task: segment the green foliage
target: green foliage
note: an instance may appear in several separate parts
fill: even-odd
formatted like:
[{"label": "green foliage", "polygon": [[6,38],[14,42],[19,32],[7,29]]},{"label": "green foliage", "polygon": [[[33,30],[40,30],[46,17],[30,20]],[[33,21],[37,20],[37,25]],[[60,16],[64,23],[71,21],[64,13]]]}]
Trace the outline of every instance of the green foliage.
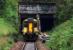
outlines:
[{"label": "green foliage", "polygon": [[6,10],[5,13],[7,17],[12,17],[13,16],[17,17],[17,12],[18,14],[17,9],[18,8],[17,5],[18,7],[17,2],[18,4],[17,0],[8,0],[6,1],[5,10]]},{"label": "green foliage", "polygon": [[10,50],[10,49],[13,45],[14,43],[12,38],[8,37],[7,41],[5,41],[7,42],[2,45],[0,45],[0,50]]},{"label": "green foliage", "polygon": [[[0,45],[0,50],[9,50],[9,49],[12,45],[14,41],[14,39],[15,37],[13,36],[13,33],[17,33],[18,30],[15,30],[19,28],[18,26],[19,23],[18,23],[18,0],[0,0],[0,41],[2,41],[1,39],[3,37],[3,39],[6,39],[4,37],[8,37],[7,39],[9,40],[2,40],[5,41],[4,43],[0,42],[0,44],[2,43],[2,45]],[[14,38],[13,37],[14,37]],[[17,37],[16,38],[17,38]]]},{"label": "green foliage", "polygon": [[13,25],[14,28],[18,29],[18,0],[6,0],[5,11],[5,18],[9,23]]},{"label": "green foliage", "polygon": [[2,18],[0,18],[0,36],[4,35],[8,35],[10,33],[16,32],[16,30],[12,27],[13,26],[8,23]]},{"label": "green foliage", "polygon": [[73,0],[63,0],[63,3],[58,5],[57,7],[57,11],[56,16],[58,19],[57,23],[60,24],[65,21],[71,18],[72,16],[73,18]]},{"label": "green foliage", "polygon": [[[50,39],[47,43],[49,48],[51,48],[53,50],[73,50],[73,0],[63,0],[65,1],[56,8],[58,8],[57,11],[56,18],[57,18],[59,19],[55,22],[58,24],[59,24],[61,25],[56,26],[53,30],[49,32],[50,34]],[[72,18],[72,19],[71,20],[71,18]],[[67,20],[67,21],[66,22],[66,20]],[[63,23],[63,22],[64,22],[65,23]],[[62,24],[61,24],[61,23],[62,23]]]},{"label": "green foliage", "polygon": [[68,20],[62,24],[53,29],[53,33],[52,31],[51,36],[49,42],[47,42],[49,47],[53,49],[51,50],[73,50],[73,18],[69,20]]},{"label": "green foliage", "polygon": [[19,22],[18,17],[18,0],[1,0],[0,3],[1,3],[0,8],[0,18],[3,18],[10,24],[15,28],[18,29],[18,23],[19,25],[18,20]]},{"label": "green foliage", "polygon": [[5,1],[6,0],[0,0],[0,16],[3,16],[4,15],[4,11],[5,7],[4,9]]}]

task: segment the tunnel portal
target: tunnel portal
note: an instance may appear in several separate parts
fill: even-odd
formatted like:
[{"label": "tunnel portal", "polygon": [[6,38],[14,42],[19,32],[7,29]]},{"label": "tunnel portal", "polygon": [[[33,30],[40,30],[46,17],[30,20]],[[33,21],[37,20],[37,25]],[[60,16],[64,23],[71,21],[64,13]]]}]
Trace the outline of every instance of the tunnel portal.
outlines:
[{"label": "tunnel portal", "polygon": [[40,23],[41,31],[44,32],[50,30],[51,30],[54,25],[54,16],[56,12],[56,3],[42,2],[34,2],[36,3],[32,2],[27,3],[29,2],[25,2],[21,1],[20,3],[19,1],[19,9],[20,21],[21,21],[20,24],[21,22],[20,26],[20,30],[22,30],[23,25],[22,27],[23,23],[22,25],[24,19],[32,17],[30,18],[36,18],[37,13],[39,15]]}]

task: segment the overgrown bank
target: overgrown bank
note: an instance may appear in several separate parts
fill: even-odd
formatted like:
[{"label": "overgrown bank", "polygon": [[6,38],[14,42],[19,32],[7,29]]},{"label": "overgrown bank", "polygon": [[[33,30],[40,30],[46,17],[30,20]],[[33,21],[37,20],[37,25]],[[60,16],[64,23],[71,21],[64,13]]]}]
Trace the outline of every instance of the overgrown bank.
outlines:
[{"label": "overgrown bank", "polygon": [[49,48],[51,48],[53,50],[73,50],[73,18],[69,19],[71,20],[68,20],[62,24],[53,29],[53,31],[49,34],[51,34],[50,37],[50,39],[47,43]]}]

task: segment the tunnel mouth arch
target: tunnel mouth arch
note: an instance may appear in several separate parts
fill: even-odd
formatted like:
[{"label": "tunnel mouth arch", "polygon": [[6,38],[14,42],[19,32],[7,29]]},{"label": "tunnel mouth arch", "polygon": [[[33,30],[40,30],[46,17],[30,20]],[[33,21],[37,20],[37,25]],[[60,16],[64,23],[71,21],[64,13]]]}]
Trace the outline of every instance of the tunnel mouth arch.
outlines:
[{"label": "tunnel mouth arch", "polygon": [[41,32],[45,32],[51,30],[54,26],[54,14],[41,14],[40,17],[40,22]]}]

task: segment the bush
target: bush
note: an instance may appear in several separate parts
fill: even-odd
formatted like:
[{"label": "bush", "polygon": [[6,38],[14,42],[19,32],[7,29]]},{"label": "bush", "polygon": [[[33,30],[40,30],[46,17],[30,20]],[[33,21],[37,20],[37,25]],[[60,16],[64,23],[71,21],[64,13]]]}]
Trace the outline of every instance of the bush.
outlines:
[{"label": "bush", "polygon": [[53,49],[51,50],[73,50],[73,18],[71,19],[66,22],[65,22],[59,26],[52,30],[54,31],[51,33],[51,36],[49,42],[47,42],[49,47]]}]

